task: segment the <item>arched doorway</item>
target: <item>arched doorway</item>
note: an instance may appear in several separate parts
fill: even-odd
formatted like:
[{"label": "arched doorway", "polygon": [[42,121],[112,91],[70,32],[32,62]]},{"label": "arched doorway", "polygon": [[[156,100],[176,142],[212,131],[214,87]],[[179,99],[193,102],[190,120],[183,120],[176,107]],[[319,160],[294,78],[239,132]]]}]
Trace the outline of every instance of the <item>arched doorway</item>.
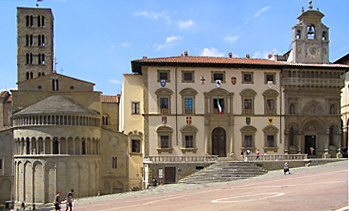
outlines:
[{"label": "arched doorway", "polygon": [[224,129],[220,127],[216,127],[212,132],[212,155],[217,155],[220,157],[225,157],[226,155],[226,133]]}]

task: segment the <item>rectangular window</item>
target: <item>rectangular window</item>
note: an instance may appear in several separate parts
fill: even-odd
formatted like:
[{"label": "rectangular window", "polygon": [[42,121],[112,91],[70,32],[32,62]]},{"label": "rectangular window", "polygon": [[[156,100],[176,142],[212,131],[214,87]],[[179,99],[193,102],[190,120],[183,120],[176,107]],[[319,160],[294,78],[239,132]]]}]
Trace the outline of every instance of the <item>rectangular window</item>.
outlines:
[{"label": "rectangular window", "polygon": [[270,110],[274,110],[275,106],[274,105],[274,100],[272,99],[268,99],[267,102],[267,109]]},{"label": "rectangular window", "polygon": [[2,169],[2,159],[0,159],[0,169]]},{"label": "rectangular window", "polygon": [[252,137],[253,139],[252,135],[245,135],[244,138],[244,146],[245,148],[252,147]]},{"label": "rectangular window", "polygon": [[139,108],[139,102],[132,102],[132,114],[139,114],[140,113]]},{"label": "rectangular window", "polygon": [[274,135],[267,135],[267,147],[275,147],[274,140]]},{"label": "rectangular window", "polygon": [[27,53],[26,56],[26,64],[33,64],[33,57],[32,53]]},{"label": "rectangular window", "polygon": [[265,76],[265,84],[266,84],[270,81],[273,83],[275,83],[275,74],[270,73],[266,73]]},{"label": "rectangular window", "polygon": [[140,140],[131,140],[132,144],[132,149],[131,149],[133,153],[140,153]]},{"label": "rectangular window", "polygon": [[168,73],[166,72],[161,72],[160,71],[159,76],[160,81],[163,80],[168,81]]},{"label": "rectangular window", "polygon": [[192,135],[185,135],[185,148],[194,148],[194,136]]},{"label": "rectangular window", "polygon": [[167,98],[160,98],[160,112],[163,114],[167,114],[169,109],[169,99]]},{"label": "rectangular window", "polygon": [[38,54],[38,64],[43,65],[45,64],[45,54]]},{"label": "rectangular window", "polygon": [[249,84],[253,83],[253,73],[251,72],[243,72],[242,75],[242,81],[243,79],[242,83],[246,83]]},{"label": "rectangular window", "polygon": [[33,16],[26,16],[26,26],[28,27],[32,27],[33,25]]},{"label": "rectangular window", "polygon": [[186,98],[184,99],[185,103],[184,101],[185,114],[192,114],[192,109],[193,107],[192,102],[192,98]]},{"label": "rectangular window", "polygon": [[253,103],[252,99],[244,99],[244,114],[249,114],[247,115],[253,114]]},{"label": "rectangular window", "polygon": [[220,113],[224,113],[224,99],[222,98],[217,98],[213,99],[213,110],[214,108],[213,112],[216,114]]},{"label": "rectangular window", "polygon": [[39,16],[37,17],[38,21],[38,27],[44,27],[45,25],[45,17],[43,16]]},{"label": "rectangular window", "polygon": [[182,74],[182,82],[185,83],[190,83],[194,82],[194,75],[193,77],[194,73],[193,72],[185,71],[183,71]]},{"label": "rectangular window", "polygon": [[170,81],[170,70],[157,70],[157,82],[160,82],[165,81],[169,83]]},{"label": "rectangular window", "polygon": [[43,35],[38,35],[38,46],[44,46],[45,44],[45,36]]},{"label": "rectangular window", "polygon": [[170,148],[170,144],[169,141],[170,143],[169,135],[161,135],[160,138],[160,144],[161,146],[159,147],[164,148]]},{"label": "rectangular window", "polygon": [[220,80],[222,83],[224,81],[224,77],[223,73],[214,73],[213,76],[213,80],[215,81]]},{"label": "rectangular window", "polygon": [[117,168],[117,157],[112,157],[112,168],[115,169]]}]

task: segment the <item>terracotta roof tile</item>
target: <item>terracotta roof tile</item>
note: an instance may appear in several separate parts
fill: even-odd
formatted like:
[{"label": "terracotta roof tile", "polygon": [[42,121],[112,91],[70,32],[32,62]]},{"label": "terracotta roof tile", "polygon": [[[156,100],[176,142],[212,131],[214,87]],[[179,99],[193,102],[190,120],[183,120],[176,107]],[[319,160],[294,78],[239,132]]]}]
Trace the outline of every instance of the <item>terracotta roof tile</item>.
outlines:
[{"label": "terracotta roof tile", "polygon": [[9,92],[7,91],[3,91],[0,93],[0,97],[2,97],[3,98],[8,96],[9,94]]},{"label": "terracotta roof tile", "polygon": [[176,57],[152,58],[145,58],[137,60],[133,60],[133,62],[152,63],[156,62],[163,63],[191,63],[222,64],[246,64],[277,65],[282,65],[285,63],[276,61],[264,59],[259,59],[237,58],[218,57],[190,56],[178,56]]},{"label": "terracotta roof tile", "polygon": [[102,103],[117,103],[119,102],[119,98],[118,95],[114,96],[102,95]]}]

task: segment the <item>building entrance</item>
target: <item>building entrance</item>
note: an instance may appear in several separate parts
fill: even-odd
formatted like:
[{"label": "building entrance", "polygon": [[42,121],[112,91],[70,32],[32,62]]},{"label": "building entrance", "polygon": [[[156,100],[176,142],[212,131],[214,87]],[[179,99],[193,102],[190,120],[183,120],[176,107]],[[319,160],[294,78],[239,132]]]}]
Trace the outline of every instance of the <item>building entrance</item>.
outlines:
[{"label": "building entrance", "polygon": [[226,133],[224,129],[220,127],[218,127],[214,129],[212,133],[212,155],[217,155],[220,157],[226,157]]},{"label": "building entrance", "polygon": [[172,184],[176,183],[176,167],[165,167],[165,173],[164,177],[165,175],[164,182],[166,184]]},{"label": "building entrance", "polygon": [[313,156],[316,156],[316,136],[314,135],[308,135],[306,136],[305,137],[305,155],[306,153],[309,157]]}]

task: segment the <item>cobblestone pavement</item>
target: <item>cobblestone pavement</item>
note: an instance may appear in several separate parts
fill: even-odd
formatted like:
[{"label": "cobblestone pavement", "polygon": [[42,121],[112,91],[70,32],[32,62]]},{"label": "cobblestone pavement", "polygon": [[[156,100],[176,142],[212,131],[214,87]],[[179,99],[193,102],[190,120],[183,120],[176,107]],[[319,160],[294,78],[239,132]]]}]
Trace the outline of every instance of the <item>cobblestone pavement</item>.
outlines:
[{"label": "cobblestone pavement", "polygon": [[[241,180],[234,181],[230,182],[217,183],[201,184],[170,184],[162,186],[159,186],[145,190],[106,195],[91,197],[79,198],[74,200],[74,206],[78,206],[81,205],[107,201],[120,199],[135,198],[154,195],[158,194],[173,193],[181,191],[199,189],[205,187],[209,187],[230,184],[263,179],[277,177],[283,174],[283,170],[274,170],[270,171],[266,174],[252,178]],[[292,174],[296,174],[313,171],[317,171],[341,167],[348,167],[348,160],[345,161],[333,162],[321,165],[315,166],[292,168],[290,170]],[[39,209],[42,210],[52,210],[52,208],[47,208],[45,209]],[[61,210],[65,209],[64,205]]]}]

